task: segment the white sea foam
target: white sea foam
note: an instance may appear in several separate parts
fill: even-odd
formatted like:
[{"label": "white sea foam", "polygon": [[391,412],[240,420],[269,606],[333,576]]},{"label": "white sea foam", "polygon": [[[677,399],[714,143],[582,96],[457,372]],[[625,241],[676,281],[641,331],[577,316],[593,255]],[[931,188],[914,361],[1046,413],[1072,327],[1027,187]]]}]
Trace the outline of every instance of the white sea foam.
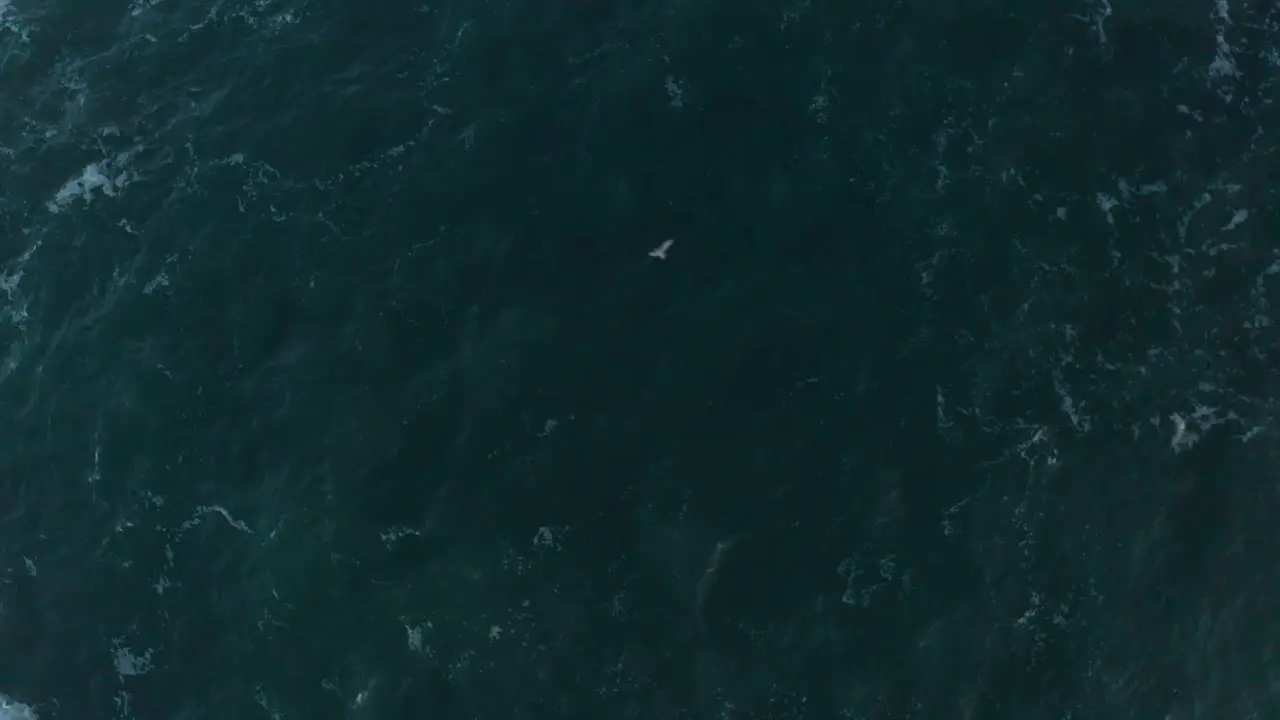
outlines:
[{"label": "white sea foam", "polygon": [[95,190],[108,197],[114,197],[135,178],[128,168],[128,163],[132,156],[133,152],[125,152],[99,162],[90,164],[83,168],[80,174],[64,184],[47,205],[48,210],[56,213],[66,209],[75,199],[82,199],[89,204]]},{"label": "white sea foam", "polygon": [[[1,693],[0,694],[0,720],[38,720],[38,715],[30,706],[13,700]],[[1,11],[4,5],[0,5]]]}]

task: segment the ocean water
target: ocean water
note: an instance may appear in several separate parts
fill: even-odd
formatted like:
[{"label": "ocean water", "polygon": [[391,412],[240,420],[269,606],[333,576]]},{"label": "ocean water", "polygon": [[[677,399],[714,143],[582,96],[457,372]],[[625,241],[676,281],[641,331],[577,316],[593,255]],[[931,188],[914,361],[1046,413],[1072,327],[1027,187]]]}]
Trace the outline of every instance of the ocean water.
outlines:
[{"label": "ocean water", "polygon": [[1270,2],[1087,0],[1002,4],[981,0],[421,0],[360,3],[325,0],[0,0],[0,720],[395,718],[907,719],[1280,718],[1280,531],[1276,463],[1280,346],[1272,304],[1280,287],[1278,113],[1280,7]]}]

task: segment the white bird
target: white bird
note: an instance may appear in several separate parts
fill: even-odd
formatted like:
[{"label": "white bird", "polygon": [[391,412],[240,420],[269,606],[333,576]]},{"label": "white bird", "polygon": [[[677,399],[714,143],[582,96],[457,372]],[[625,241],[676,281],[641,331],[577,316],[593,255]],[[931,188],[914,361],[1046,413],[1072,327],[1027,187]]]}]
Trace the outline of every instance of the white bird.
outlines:
[{"label": "white bird", "polygon": [[662,260],[667,259],[667,253],[674,243],[674,239],[666,239],[659,246],[648,253],[650,257]]}]

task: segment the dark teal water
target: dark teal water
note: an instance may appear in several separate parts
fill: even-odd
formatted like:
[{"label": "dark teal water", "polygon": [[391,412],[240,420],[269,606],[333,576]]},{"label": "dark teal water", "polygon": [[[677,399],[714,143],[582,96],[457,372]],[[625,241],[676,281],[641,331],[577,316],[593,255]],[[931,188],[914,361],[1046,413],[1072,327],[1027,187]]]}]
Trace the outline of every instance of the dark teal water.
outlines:
[{"label": "dark teal water", "polygon": [[[1280,12],[1267,3],[933,2],[522,0],[362,3],[259,1],[9,2],[0,13],[0,719],[395,718],[1177,719],[1277,717],[1277,395],[1276,90]],[[648,253],[670,238],[665,261]]]}]

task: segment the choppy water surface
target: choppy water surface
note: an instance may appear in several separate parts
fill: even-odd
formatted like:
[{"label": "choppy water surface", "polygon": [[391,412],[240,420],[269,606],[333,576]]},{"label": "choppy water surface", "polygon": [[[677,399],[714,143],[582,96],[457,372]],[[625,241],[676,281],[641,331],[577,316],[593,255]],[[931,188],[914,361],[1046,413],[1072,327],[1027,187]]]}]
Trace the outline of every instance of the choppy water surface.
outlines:
[{"label": "choppy water surface", "polygon": [[1277,411],[1276,107],[1278,9],[1269,3],[943,2],[516,0],[405,3],[0,0],[0,718],[894,718],[1276,718]]}]

